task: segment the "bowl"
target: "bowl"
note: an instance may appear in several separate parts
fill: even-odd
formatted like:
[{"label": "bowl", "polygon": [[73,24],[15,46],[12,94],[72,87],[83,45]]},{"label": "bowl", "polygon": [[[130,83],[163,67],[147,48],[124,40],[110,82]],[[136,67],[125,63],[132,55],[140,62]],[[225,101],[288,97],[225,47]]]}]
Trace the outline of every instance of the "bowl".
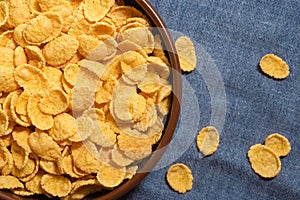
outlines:
[{"label": "bowl", "polygon": [[[154,150],[155,150],[149,159],[147,160],[133,177],[132,179],[123,182],[122,184],[110,191],[92,194],[84,199],[108,200],[115,199],[119,198],[130,191],[134,188],[148,175],[158,162],[162,156],[166,147],[169,143],[172,138],[174,132],[177,124],[180,112],[180,105],[182,89],[182,83],[180,66],[178,57],[176,52],[174,43],[170,34],[164,22],[158,13],[148,0],[125,0],[125,3],[128,5],[134,6],[145,14],[151,22],[153,27],[157,27],[158,32],[162,39],[162,43],[164,46],[166,55],[169,59],[171,68],[172,68],[171,73],[170,80],[172,84],[173,88],[171,96],[172,100],[171,106],[165,125],[164,131],[160,141],[155,145]],[[7,200],[24,199],[29,200],[40,199],[44,199],[44,196],[30,197],[23,197],[15,195],[8,191],[0,191],[0,199]]]}]

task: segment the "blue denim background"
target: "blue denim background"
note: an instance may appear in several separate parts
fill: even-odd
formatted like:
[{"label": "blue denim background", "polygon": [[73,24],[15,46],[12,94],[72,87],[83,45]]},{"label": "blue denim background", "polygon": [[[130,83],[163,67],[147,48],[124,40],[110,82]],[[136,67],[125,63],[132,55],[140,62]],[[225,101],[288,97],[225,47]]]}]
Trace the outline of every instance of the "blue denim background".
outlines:
[{"label": "blue denim background", "polygon": [[[170,189],[165,180],[165,174],[171,163],[165,167],[150,174],[133,190],[122,198],[123,200],[132,199],[286,199],[300,199],[300,58],[300,0],[294,0],[164,0],[149,0],[160,14],[169,28],[180,32],[189,37],[207,51],[222,76],[226,94],[225,100],[226,112],[224,126],[220,132],[220,145],[218,151],[210,157],[202,158],[197,150],[195,142],[189,144],[186,151],[172,163],[181,162],[190,167],[194,175],[193,189],[185,194],[179,194]],[[247,152],[250,146],[257,143],[263,143],[268,134],[276,132],[285,135],[290,141],[292,149],[289,155],[281,159],[282,167],[280,174],[275,178],[270,180],[262,179],[252,171],[247,158]],[[198,131],[205,126],[210,125],[211,119],[211,107],[209,90],[199,69],[200,73],[196,71],[183,75],[194,90],[199,103],[200,120],[191,125]],[[268,53],[274,53],[283,58],[290,65],[290,76],[282,81],[272,79],[261,73],[258,68],[258,63],[261,57]],[[187,135],[197,135],[189,128],[185,130]],[[181,121],[194,121],[188,118],[181,118]],[[201,64],[200,56],[198,56],[198,68]],[[189,99],[185,91],[183,91],[184,98]],[[186,101],[191,104],[196,102]]]}]

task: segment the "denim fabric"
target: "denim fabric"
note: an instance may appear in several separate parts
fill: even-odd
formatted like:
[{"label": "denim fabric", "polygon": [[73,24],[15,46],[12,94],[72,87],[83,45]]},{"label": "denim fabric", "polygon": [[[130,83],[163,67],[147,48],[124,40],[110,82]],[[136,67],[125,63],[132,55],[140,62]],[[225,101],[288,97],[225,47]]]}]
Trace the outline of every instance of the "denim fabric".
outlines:
[{"label": "denim fabric", "polygon": [[[191,38],[196,45],[197,56],[198,60],[197,70],[191,73],[183,74],[184,83],[182,112],[174,140],[169,147],[170,151],[164,156],[161,167],[151,173],[133,190],[120,199],[126,200],[133,199],[226,199],[300,199],[300,31],[300,0],[168,0],[150,0],[169,28]],[[292,149],[288,156],[281,158],[282,166],[281,171],[278,176],[270,180],[261,178],[253,172],[247,158],[247,152],[252,144],[263,143],[268,135],[276,132],[285,135],[290,141]],[[165,180],[165,175],[170,164],[179,162],[184,163],[192,170],[194,178],[193,189],[185,194],[179,194],[170,189]],[[218,151],[210,157],[203,158],[196,149],[195,138],[197,131],[208,125],[216,125],[220,132],[220,143]],[[259,70],[258,65],[260,58],[267,53],[273,53],[283,58],[290,67],[290,75],[284,80],[275,80],[265,75]],[[180,138],[190,138],[191,142],[185,143],[181,140],[176,139],[176,135]],[[199,109],[199,113],[186,114],[195,110]],[[216,71],[209,75],[210,70],[214,70],[214,66]],[[182,153],[175,153],[179,147]]]}]

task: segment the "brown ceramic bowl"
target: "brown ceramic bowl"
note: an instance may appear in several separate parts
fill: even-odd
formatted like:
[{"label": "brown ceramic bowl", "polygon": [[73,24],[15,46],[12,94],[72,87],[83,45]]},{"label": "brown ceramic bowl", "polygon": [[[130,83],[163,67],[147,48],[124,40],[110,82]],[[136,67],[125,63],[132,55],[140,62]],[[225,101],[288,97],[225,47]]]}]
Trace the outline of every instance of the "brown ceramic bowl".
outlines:
[{"label": "brown ceramic bowl", "polygon": [[[176,53],[175,47],[174,43],[166,26],[161,17],[153,7],[148,0],[125,0],[126,4],[131,5],[137,8],[145,14],[149,18],[152,23],[152,26],[158,28],[158,31],[161,36],[164,47],[167,50],[166,53],[169,59],[172,70],[170,79],[173,85],[172,104],[170,112],[167,119],[163,135],[160,141],[156,145],[154,149],[155,151],[142,167],[141,167],[136,175],[131,179],[123,183],[119,186],[112,190],[104,193],[96,193],[91,196],[85,198],[85,199],[108,200],[116,199],[127,193],[140,183],[149,173],[155,166],[163,154],[166,146],[167,146],[172,138],[174,132],[177,124],[180,112],[180,107],[182,87],[182,83],[180,67],[178,57]],[[15,195],[8,191],[0,191],[0,199],[7,200],[30,200],[45,199],[45,196],[27,197],[22,197]]]}]

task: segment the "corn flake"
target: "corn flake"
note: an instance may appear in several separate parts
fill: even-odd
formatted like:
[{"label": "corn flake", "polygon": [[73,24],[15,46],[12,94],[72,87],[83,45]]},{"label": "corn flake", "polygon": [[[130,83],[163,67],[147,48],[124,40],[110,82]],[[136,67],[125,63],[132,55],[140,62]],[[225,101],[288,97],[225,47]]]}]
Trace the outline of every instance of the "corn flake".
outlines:
[{"label": "corn flake", "polygon": [[83,5],[84,13],[84,14],[87,20],[91,22],[95,22],[99,21],[107,14],[114,2],[115,1],[107,0],[85,0],[84,7]]},{"label": "corn flake", "polygon": [[40,108],[39,103],[42,98],[42,95],[40,94],[36,94],[34,95],[29,97],[27,107],[28,115],[33,125],[42,130],[47,130],[53,127],[53,116],[48,114],[43,113],[41,109]]},{"label": "corn flake", "polygon": [[114,145],[114,146],[111,152],[111,158],[113,162],[119,166],[125,166],[130,165],[133,161],[133,160],[126,156],[124,154],[117,146],[118,145]]},{"label": "corn flake", "polygon": [[11,151],[13,158],[14,161],[14,165],[17,169],[21,169],[25,167],[29,159],[29,153],[26,151],[15,142],[13,142],[11,146]]},{"label": "corn flake", "polygon": [[54,161],[60,158],[61,156],[60,148],[56,142],[47,134],[42,132],[38,133],[36,132],[34,132],[30,134],[28,138],[28,143],[33,153],[37,154],[40,157],[46,160],[50,161]]},{"label": "corn flake", "polygon": [[44,171],[40,170],[32,179],[25,183],[25,187],[30,191],[35,194],[42,194],[44,193],[42,187],[41,189],[41,184],[40,184],[42,176],[46,173]]},{"label": "corn flake", "polygon": [[15,70],[14,74],[16,82],[25,90],[26,90],[32,94],[39,93],[37,92],[43,91],[48,89],[48,85],[47,83],[48,81],[44,73],[39,69],[38,68],[28,64],[23,64],[25,65],[19,65]]},{"label": "corn flake", "polygon": [[276,79],[282,79],[286,78],[289,74],[289,67],[285,61],[279,57],[273,54],[266,54],[266,55],[262,57],[259,64],[262,71],[266,74]]},{"label": "corn flake", "polygon": [[79,68],[78,64],[67,64],[65,68],[64,69],[64,78],[68,84],[69,83],[72,87],[73,86],[75,85],[77,76],[80,70],[80,66]]},{"label": "corn flake", "polygon": [[273,150],[266,146],[259,144],[258,144],[251,146],[251,147],[248,152],[248,157],[252,168],[256,173],[265,178],[272,178],[278,175],[281,169],[281,162],[277,154],[275,154]]},{"label": "corn flake", "polygon": [[0,108],[0,134],[1,136],[6,135],[6,130],[8,129],[8,125],[9,121],[7,114],[2,110]]},{"label": "corn flake", "polygon": [[46,172],[50,174],[57,175],[61,175],[63,171],[63,169],[61,163],[62,161],[58,159],[57,161],[52,161],[41,159],[40,161],[40,165],[41,169],[42,169]]},{"label": "corn flake", "polygon": [[53,196],[62,197],[68,195],[71,190],[71,181],[67,178],[63,176],[54,175],[48,174],[46,174],[42,176],[41,181],[41,185],[42,189],[48,193]]},{"label": "corn flake", "polygon": [[25,47],[29,45],[31,45],[27,42],[26,42],[23,36],[23,32],[24,30],[27,26],[27,24],[20,24],[14,29],[13,34],[13,38],[16,43],[17,44],[22,47],[24,48]]},{"label": "corn flake", "polygon": [[49,130],[49,135],[56,141],[62,141],[67,139],[75,134],[76,134],[77,130],[76,123],[74,117],[67,113],[63,113],[54,117],[54,123],[53,127]]},{"label": "corn flake", "polygon": [[57,66],[61,65],[65,63],[73,57],[77,51],[78,47],[79,47],[79,43],[75,36],[68,35],[65,35],[58,37],[55,39],[46,44],[44,48],[43,49],[43,54],[48,64],[53,66]]},{"label": "corn flake", "polygon": [[209,126],[204,128],[198,133],[197,140],[197,146],[199,150],[203,155],[207,156],[212,154],[217,150],[219,143],[219,134],[216,128],[212,126]]},{"label": "corn flake", "polygon": [[9,15],[9,11],[7,3],[8,2],[2,1],[0,3],[0,27],[4,25],[8,19]]},{"label": "corn flake", "polygon": [[97,175],[97,179],[101,185],[102,185],[105,187],[112,188],[122,183],[125,178],[126,170],[126,168],[124,167],[119,168],[110,166],[110,165],[105,164],[101,164],[98,169]]},{"label": "corn flake", "polygon": [[68,95],[61,90],[52,90],[45,93],[45,94],[40,100],[39,104],[38,105],[40,110],[45,114],[52,115],[56,115],[66,111],[69,105],[69,100]]},{"label": "corn flake", "polygon": [[289,151],[290,153],[291,148],[290,144],[287,138],[282,135],[278,134],[279,133],[275,133],[268,136],[265,141],[265,146],[269,147],[271,149],[280,157],[288,155]]},{"label": "corn flake", "polygon": [[39,47],[35,46],[26,46],[25,48],[25,52],[29,61],[28,62],[29,64],[32,63],[37,67],[41,69],[42,68],[45,66],[46,61],[42,53],[42,51]]},{"label": "corn flake", "polygon": [[191,170],[185,165],[181,163],[180,163],[172,165],[170,168],[169,168],[166,176],[168,184],[169,184],[172,189],[180,193],[185,193],[190,190],[192,189],[193,181],[193,176]]},{"label": "corn flake", "polygon": [[48,80],[49,84],[49,88],[54,89],[63,90],[62,80],[63,74],[61,70],[53,67],[44,67],[42,70]]},{"label": "corn flake", "polygon": [[62,22],[63,22],[62,18],[58,13],[52,12],[45,12],[47,13],[42,13],[35,18],[29,21],[29,22],[23,31],[23,36],[25,41],[30,44],[37,45],[48,42],[57,37],[60,33],[62,29]]},{"label": "corn flake", "polygon": [[3,189],[9,189],[20,188],[24,188],[24,186],[16,177],[9,175],[1,175],[0,178],[0,188]]},{"label": "corn flake", "polygon": [[184,36],[180,36],[175,42],[175,46],[178,53],[181,69],[185,72],[190,72],[194,70],[196,66],[197,60],[196,62],[196,57],[194,45],[190,38]]},{"label": "corn flake", "polygon": [[16,48],[14,52],[14,65],[17,66],[24,64],[27,64],[27,57],[25,53],[25,50],[20,46],[16,47]]},{"label": "corn flake", "polygon": [[24,127],[20,126],[15,126],[12,133],[13,140],[21,147],[27,152],[30,153],[32,152],[30,147],[28,143],[28,140],[29,136],[32,132],[33,131],[29,128]]}]

